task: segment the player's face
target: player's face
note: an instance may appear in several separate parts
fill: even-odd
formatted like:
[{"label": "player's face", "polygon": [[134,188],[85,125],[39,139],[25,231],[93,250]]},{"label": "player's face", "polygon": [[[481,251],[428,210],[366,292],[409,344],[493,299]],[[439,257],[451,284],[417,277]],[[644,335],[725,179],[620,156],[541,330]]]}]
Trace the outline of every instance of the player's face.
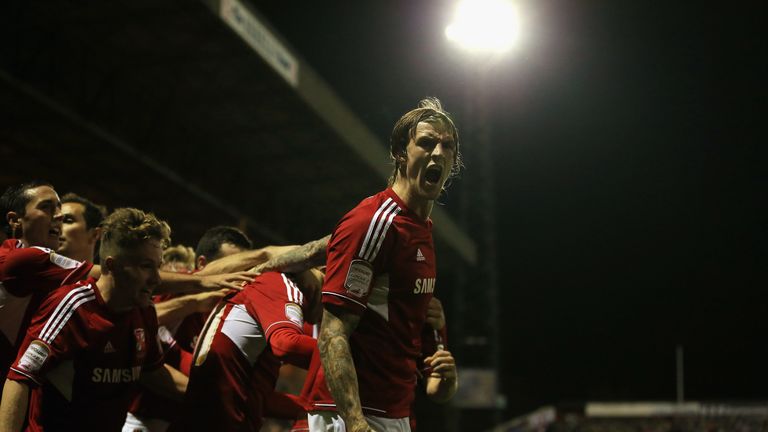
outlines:
[{"label": "player's face", "polygon": [[162,245],[157,239],[147,239],[134,249],[114,258],[113,272],[116,290],[116,296],[120,296],[119,304],[123,305],[128,308],[152,305],[151,297],[155,289],[161,282],[159,271],[162,261]]},{"label": "player's face", "polygon": [[31,198],[26,207],[24,216],[20,218],[23,238],[29,246],[38,246],[45,247],[56,250],[58,248],[62,225],[61,203],[55,190],[48,186],[41,186],[31,189],[26,192]]},{"label": "player's face", "polygon": [[58,253],[75,259],[84,259],[83,256],[89,256],[95,245],[96,238],[95,229],[87,229],[84,214],[85,208],[82,204],[69,202],[63,204],[61,209],[62,217],[62,229]]},{"label": "player's face", "polygon": [[448,128],[441,123],[435,123],[419,122],[416,128],[414,137],[410,140],[406,148],[406,178],[412,194],[417,197],[429,200],[437,200],[449,175],[456,156],[456,144]]}]

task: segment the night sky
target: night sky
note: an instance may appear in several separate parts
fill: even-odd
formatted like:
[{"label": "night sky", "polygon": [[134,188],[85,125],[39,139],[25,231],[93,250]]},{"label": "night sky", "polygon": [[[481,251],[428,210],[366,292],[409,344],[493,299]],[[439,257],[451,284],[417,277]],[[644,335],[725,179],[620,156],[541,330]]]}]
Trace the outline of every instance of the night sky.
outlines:
[{"label": "night sky", "polygon": [[[508,414],[518,414],[547,403],[592,400],[674,400],[675,345],[683,345],[686,357],[686,398],[698,400],[768,400],[766,260],[766,144],[762,132],[766,117],[766,43],[760,15],[742,4],[606,1],[520,1],[517,8],[525,21],[519,47],[487,67],[496,180],[499,260],[502,264],[503,366],[501,389],[509,400]],[[451,13],[450,2],[254,2],[257,8],[385,142],[396,118],[426,95],[439,96],[462,129],[464,102],[476,84],[472,70],[488,59],[472,58],[447,42],[442,33]],[[473,145],[465,136],[465,150]]]}]

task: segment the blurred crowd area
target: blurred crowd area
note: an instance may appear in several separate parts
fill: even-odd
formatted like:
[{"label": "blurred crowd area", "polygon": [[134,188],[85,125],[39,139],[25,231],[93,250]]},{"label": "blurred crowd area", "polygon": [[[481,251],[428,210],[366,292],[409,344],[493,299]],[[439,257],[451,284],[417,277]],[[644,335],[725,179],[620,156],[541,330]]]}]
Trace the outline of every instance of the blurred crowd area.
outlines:
[{"label": "blurred crowd area", "polygon": [[540,432],[755,432],[768,431],[768,418],[758,417],[732,417],[685,417],[663,418],[627,419],[611,419],[567,418],[553,423]]}]

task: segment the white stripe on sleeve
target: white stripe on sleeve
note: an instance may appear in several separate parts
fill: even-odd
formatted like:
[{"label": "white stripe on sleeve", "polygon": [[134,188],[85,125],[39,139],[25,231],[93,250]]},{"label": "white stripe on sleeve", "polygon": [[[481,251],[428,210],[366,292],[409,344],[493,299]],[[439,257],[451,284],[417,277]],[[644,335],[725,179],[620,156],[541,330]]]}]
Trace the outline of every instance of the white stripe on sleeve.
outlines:
[{"label": "white stripe on sleeve", "polygon": [[50,329],[57,326],[59,321],[65,316],[68,309],[73,304],[72,297],[75,296],[80,295],[86,292],[92,292],[91,284],[76,288],[75,288],[66,295],[57,306],[53,313],[46,322],[40,334],[42,340]]}]

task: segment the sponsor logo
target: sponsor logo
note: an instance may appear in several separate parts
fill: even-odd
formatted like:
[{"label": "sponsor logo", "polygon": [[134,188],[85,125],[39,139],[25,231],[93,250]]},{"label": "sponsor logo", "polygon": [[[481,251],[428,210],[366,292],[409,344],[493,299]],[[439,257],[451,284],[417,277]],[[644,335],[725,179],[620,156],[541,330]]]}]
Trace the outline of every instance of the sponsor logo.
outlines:
[{"label": "sponsor logo", "polygon": [[303,316],[302,309],[297,305],[293,303],[289,303],[285,305],[285,314],[287,319],[293,323],[300,327],[303,325]]},{"label": "sponsor logo", "polygon": [[353,260],[350,265],[344,286],[348,294],[361,298],[366,296],[370,292],[370,287],[373,277],[373,268],[366,260]]},{"label": "sponsor logo", "polygon": [[115,348],[113,346],[110,341],[107,341],[107,342],[104,348],[104,353],[112,353],[116,352]]},{"label": "sponsor logo", "polygon": [[426,259],[421,250],[419,249],[421,248],[417,248],[416,261],[418,262],[422,262],[426,260]]},{"label": "sponsor logo", "polygon": [[39,371],[50,354],[50,349],[44,342],[37,340],[33,340],[30,344],[21,358],[18,363],[19,368],[25,371],[35,373]]},{"label": "sponsor logo", "polygon": [[415,282],[415,287],[413,293],[416,294],[429,294],[434,293],[435,288],[436,280],[435,278],[418,278]]},{"label": "sponsor logo", "polygon": [[78,267],[81,263],[78,261],[74,260],[62,255],[57,254],[50,250],[50,261],[54,264],[62,268],[67,269],[74,269]]},{"label": "sponsor logo", "polygon": [[92,372],[92,381],[96,383],[124,383],[137,381],[141,374],[141,366],[135,366],[131,368],[94,368]]}]

